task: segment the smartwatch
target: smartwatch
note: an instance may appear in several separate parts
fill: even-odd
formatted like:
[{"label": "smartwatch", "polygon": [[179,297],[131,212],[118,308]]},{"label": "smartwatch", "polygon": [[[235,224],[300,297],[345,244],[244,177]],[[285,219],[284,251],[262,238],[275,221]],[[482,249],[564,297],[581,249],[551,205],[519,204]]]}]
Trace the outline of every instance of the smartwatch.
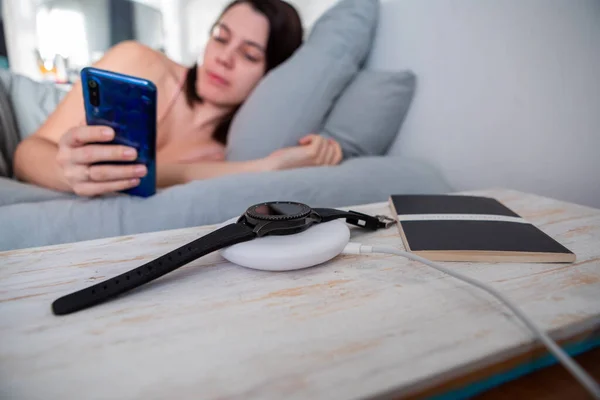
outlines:
[{"label": "smartwatch", "polygon": [[73,293],[60,297],[52,303],[52,310],[55,315],[66,315],[96,305],[147,283],[179,268],[203,256],[226,247],[267,235],[290,235],[307,230],[314,224],[345,218],[347,223],[371,230],[386,228],[393,224],[394,220],[386,216],[372,216],[357,212],[325,208],[313,208],[301,203],[285,201],[277,201],[257,204],[249,207],[237,221],[211,232],[149,262],[122,274]]}]

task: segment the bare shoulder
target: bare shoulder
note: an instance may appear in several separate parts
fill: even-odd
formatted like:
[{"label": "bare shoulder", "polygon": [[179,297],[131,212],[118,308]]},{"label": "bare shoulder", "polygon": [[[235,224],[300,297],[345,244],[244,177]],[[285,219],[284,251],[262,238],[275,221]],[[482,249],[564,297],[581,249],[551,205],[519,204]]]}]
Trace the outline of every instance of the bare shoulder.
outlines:
[{"label": "bare shoulder", "polygon": [[124,66],[131,63],[131,61],[140,61],[144,62],[161,61],[161,53],[139,42],[131,40],[126,41],[123,41],[111,47],[98,62],[98,64],[103,63],[109,63],[115,67],[123,65]]},{"label": "bare shoulder", "polygon": [[[147,79],[155,83],[158,88],[158,110],[159,114],[163,113],[169,103],[178,90],[178,76],[182,76],[183,72],[177,72],[177,65],[164,54],[138,42],[132,41],[124,41],[114,46],[106,52],[100,60],[93,64],[94,67]],[[63,100],[42,125],[34,135],[57,143],[62,135],[69,129],[81,124],[85,124],[85,114],[83,97],[80,82],[76,82]]]},{"label": "bare shoulder", "polygon": [[98,68],[106,69],[112,71],[136,76],[154,81],[159,81],[166,75],[175,75],[180,74],[183,67],[172,60],[163,53],[136,41],[123,41],[109,49],[105,54],[94,66]]}]

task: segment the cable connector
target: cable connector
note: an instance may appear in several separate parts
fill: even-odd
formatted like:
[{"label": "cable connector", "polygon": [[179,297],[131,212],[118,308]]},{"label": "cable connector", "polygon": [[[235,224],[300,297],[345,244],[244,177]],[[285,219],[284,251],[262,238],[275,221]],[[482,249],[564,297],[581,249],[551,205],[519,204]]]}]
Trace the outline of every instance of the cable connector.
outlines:
[{"label": "cable connector", "polygon": [[363,245],[360,243],[353,242],[349,242],[345,247],[342,252],[342,254],[354,254],[354,255],[367,253],[371,253],[372,251],[372,246]]}]

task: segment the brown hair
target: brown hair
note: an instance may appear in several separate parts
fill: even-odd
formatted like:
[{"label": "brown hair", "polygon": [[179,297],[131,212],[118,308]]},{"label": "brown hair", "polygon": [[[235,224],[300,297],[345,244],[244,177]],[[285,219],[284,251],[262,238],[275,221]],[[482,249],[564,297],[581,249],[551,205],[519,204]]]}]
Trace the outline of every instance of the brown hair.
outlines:
[{"label": "brown hair", "polygon": [[[299,14],[293,6],[282,0],[233,0],[223,11],[221,15],[234,6],[240,4],[249,4],[257,11],[261,13],[268,19],[270,28],[266,52],[266,63],[265,74],[288,59],[302,43],[303,37],[303,29]],[[196,93],[197,63],[188,69],[184,86],[187,103],[191,106],[196,102],[202,102],[202,98]],[[240,106],[239,104],[219,123],[213,134],[214,139],[225,146],[227,140],[228,131],[234,116]]]}]

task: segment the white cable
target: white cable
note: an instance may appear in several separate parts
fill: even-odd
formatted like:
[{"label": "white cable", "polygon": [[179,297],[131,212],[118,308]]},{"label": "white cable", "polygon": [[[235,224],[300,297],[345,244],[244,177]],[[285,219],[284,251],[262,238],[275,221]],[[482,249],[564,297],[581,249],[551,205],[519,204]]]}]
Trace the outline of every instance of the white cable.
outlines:
[{"label": "white cable", "polygon": [[543,331],[537,327],[533,321],[529,318],[510,301],[495,289],[483,283],[469,277],[448,269],[417,255],[390,247],[380,246],[372,246],[362,245],[358,243],[349,243],[342,253],[351,254],[378,253],[397,255],[405,257],[422,263],[447,274],[453,277],[473,285],[491,294],[513,311],[516,316],[520,318],[523,322],[543,343],[548,349],[563,365],[596,399],[600,399],[600,385],[581,367],[565,352]]}]

